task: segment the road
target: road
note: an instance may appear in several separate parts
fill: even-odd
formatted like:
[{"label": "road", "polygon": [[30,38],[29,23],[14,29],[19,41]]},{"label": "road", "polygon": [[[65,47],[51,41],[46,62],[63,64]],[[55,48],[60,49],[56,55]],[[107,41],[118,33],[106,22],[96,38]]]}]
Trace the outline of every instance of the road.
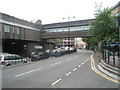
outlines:
[{"label": "road", "polygon": [[99,75],[94,72],[91,68],[90,60],[91,52],[86,50],[78,50],[78,52],[71,54],[55,58],[54,57],[44,60],[39,61],[34,63],[16,67],[5,69],[2,72],[2,84],[3,88],[118,88],[118,84],[106,79]]}]

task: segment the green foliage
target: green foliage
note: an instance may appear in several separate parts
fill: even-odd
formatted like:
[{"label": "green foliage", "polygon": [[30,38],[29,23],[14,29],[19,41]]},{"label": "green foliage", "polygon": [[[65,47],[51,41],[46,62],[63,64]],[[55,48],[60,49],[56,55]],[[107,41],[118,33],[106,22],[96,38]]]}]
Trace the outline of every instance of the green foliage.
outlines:
[{"label": "green foliage", "polygon": [[54,39],[54,43],[55,47],[57,47],[59,42],[58,39]]},{"label": "green foliage", "polygon": [[93,35],[95,37],[92,38],[92,42],[91,43],[105,42],[109,43],[107,42],[117,42],[118,40],[118,31],[116,27],[116,21],[115,17],[111,15],[111,10],[113,10],[109,8],[105,8],[102,10],[98,10],[98,12],[96,12],[95,17],[96,17],[95,20],[91,21],[90,25],[92,26],[89,31],[89,33]]}]

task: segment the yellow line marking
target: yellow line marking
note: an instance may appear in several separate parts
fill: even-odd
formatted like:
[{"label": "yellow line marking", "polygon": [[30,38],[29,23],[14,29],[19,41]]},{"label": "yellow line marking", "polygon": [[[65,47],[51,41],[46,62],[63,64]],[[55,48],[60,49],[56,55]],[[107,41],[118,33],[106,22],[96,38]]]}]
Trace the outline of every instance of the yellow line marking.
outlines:
[{"label": "yellow line marking", "polygon": [[109,77],[105,74],[96,69],[95,64],[93,57],[94,53],[92,51],[91,60],[91,67],[93,71],[105,78],[114,82],[118,84],[120,84],[120,81],[114,79],[110,77]]}]

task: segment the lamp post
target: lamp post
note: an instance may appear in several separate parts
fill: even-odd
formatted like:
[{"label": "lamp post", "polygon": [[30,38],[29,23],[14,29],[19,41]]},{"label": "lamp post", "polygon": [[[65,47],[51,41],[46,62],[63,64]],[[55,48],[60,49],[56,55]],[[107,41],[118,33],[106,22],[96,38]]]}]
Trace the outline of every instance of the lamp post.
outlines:
[{"label": "lamp post", "polygon": [[120,57],[120,15],[118,18],[118,24],[119,36],[119,46],[118,44],[119,49],[118,53],[118,57]]},{"label": "lamp post", "polygon": [[119,40],[119,44],[118,42],[119,46],[118,44],[119,49],[118,54],[119,58],[120,56],[120,16],[118,16],[116,22],[116,27],[117,27],[119,31],[118,30],[119,34],[119,38],[118,36]]},{"label": "lamp post", "polygon": [[69,21],[71,18],[75,18],[75,16],[74,16],[72,17],[63,18],[63,19],[67,19],[68,25],[68,44],[69,48],[68,46],[68,52],[70,50],[69,46],[70,48],[70,32]]}]

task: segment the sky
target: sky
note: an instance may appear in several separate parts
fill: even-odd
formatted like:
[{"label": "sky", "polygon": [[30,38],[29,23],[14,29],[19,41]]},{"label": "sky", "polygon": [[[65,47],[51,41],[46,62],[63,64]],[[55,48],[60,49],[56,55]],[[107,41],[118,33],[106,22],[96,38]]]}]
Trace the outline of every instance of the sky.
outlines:
[{"label": "sky", "polygon": [[[79,20],[90,19],[94,18],[95,10],[95,3],[97,3],[97,5],[100,5],[102,1],[102,6],[105,7],[111,7],[118,3],[120,1],[118,0],[1,0],[0,3],[0,12],[3,13],[16,17],[20,19],[23,19],[30,22],[34,22],[39,19],[42,20],[42,24],[48,24],[50,23],[65,22],[69,20],[66,18],[70,17],[69,21]],[[74,17],[76,18],[73,18]],[[66,19],[63,19],[64,18]]]}]

